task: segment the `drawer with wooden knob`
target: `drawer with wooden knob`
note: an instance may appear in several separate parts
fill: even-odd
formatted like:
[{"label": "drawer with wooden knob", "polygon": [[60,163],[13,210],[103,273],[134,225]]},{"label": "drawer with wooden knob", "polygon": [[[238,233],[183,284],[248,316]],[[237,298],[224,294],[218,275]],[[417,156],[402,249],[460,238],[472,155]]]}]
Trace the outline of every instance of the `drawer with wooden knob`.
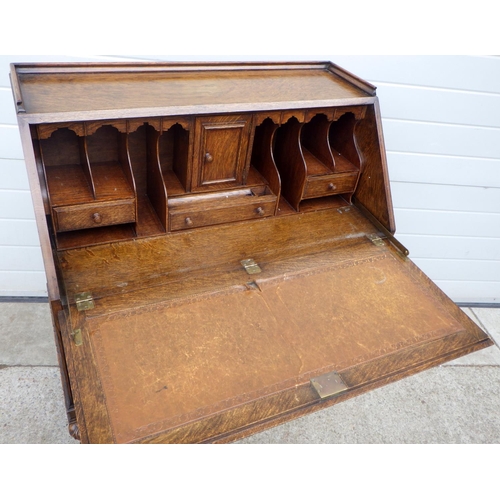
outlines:
[{"label": "drawer with wooden knob", "polygon": [[190,197],[169,201],[169,223],[171,231],[186,229],[245,220],[263,218],[274,215],[278,198],[267,188],[262,194],[250,189],[241,189],[230,192],[224,192],[205,196],[201,200],[199,196]]},{"label": "drawer with wooden knob", "polygon": [[345,174],[336,174],[314,177],[308,177],[305,185],[303,199],[326,196],[336,194],[348,193],[354,191],[357,179],[357,173],[347,173]]},{"label": "drawer with wooden knob", "polygon": [[135,199],[127,199],[105,202],[55,207],[53,209],[53,218],[55,229],[58,232],[86,229],[135,222],[136,218]]}]

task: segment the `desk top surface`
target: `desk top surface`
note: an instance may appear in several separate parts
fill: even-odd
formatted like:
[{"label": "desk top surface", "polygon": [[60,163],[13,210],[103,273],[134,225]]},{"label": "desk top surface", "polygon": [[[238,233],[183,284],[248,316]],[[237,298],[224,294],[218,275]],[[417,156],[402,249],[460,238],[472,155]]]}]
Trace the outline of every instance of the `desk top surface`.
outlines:
[{"label": "desk top surface", "polygon": [[13,86],[19,114],[31,116],[30,122],[35,123],[42,121],[139,117],[267,110],[317,107],[358,104],[373,100],[375,87],[331,63],[316,63],[195,63],[175,64],[160,63],[76,64],[13,64],[11,73]]}]

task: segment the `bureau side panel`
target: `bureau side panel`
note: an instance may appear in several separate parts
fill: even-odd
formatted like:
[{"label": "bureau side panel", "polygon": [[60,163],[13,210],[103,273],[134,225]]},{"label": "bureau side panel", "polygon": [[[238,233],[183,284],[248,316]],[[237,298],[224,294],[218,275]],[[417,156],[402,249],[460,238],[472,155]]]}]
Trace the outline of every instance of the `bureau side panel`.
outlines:
[{"label": "bureau side panel", "polygon": [[362,171],[356,191],[353,198],[359,202],[391,233],[395,232],[395,224],[389,180],[386,156],[378,100],[371,106],[367,106],[367,111],[365,119],[358,122],[355,129],[355,139],[362,158]]}]

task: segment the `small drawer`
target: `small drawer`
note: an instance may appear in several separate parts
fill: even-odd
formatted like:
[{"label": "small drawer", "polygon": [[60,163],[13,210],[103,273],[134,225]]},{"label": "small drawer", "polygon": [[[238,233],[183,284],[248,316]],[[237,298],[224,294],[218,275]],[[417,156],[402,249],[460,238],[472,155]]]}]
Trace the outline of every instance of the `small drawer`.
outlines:
[{"label": "small drawer", "polygon": [[306,199],[326,196],[336,194],[353,192],[356,185],[358,173],[350,173],[348,174],[335,174],[318,177],[309,177],[306,181],[303,198]]},{"label": "small drawer", "polygon": [[56,231],[59,232],[107,226],[135,222],[136,218],[135,209],[135,199],[128,199],[122,200],[107,202],[66,206],[57,207],[53,208],[53,218]]},{"label": "small drawer", "polygon": [[261,218],[274,215],[276,204],[276,195],[272,195],[245,197],[243,200],[238,198],[229,200],[217,204],[211,203],[204,204],[196,203],[190,206],[177,207],[169,211],[169,222],[171,231],[186,229],[190,229],[199,227],[245,220]]}]

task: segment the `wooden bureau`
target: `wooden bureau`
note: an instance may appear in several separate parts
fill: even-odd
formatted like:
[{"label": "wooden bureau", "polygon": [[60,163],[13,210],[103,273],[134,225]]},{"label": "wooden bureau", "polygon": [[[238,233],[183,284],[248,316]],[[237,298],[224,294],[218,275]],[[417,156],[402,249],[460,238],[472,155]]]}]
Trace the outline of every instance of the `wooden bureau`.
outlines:
[{"label": "wooden bureau", "polygon": [[12,64],[11,78],[47,277],[48,290],[71,435],[85,443],[175,443],[231,441],[356,395],[492,344],[489,338],[407,258],[408,252],[394,237],[395,228],[379,109],[375,87],[331,63]]}]

